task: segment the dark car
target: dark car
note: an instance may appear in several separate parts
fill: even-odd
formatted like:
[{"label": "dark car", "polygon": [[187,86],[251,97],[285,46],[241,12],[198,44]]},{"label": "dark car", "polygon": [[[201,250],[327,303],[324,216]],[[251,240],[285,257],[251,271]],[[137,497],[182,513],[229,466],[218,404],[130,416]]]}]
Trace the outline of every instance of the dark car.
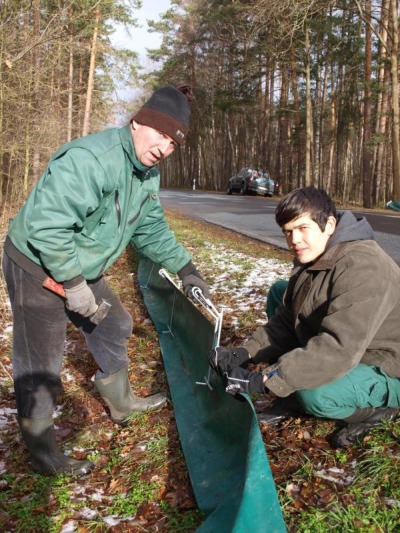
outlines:
[{"label": "dark car", "polygon": [[274,180],[270,178],[269,173],[260,169],[249,167],[243,167],[238,174],[229,179],[227,190],[227,194],[232,194],[233,192],[237,192],[243,195],[250,193],[254,193],[265,196],[270,196],[274,195],[276,190],[279,190],[279,187]]}]

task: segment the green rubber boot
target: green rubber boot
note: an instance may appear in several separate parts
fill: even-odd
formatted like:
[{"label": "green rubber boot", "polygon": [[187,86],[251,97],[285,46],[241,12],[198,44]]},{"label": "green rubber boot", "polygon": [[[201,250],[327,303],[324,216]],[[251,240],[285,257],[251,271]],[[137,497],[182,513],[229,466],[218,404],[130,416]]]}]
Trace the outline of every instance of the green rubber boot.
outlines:
[{"label": "green rubber boot", "polygon": [[95,386],[99,393],[107,404],[110,409],[111,417],[114,422],[120,424],[124,424],[127,418],[135,412],[142,412],[159,409],[165,405],[167,398],[166,393],[160,393],[144,398],[139,398],[133,392],[129,381],[128,370],[126,367],[116,373],[105,378],[94,381]]},{"label": "green rubber boot", "polygon": [[55,436],[55,432],[52,417],[40,418],[26,418],[18,417],[18,421],[23,439],[31,455],[31,459],[32,469],[37,472],[48,475],[65,474],[80,477],[89,474],[95,465],[89,460],[79,461],[65,455],[58,449]]}]

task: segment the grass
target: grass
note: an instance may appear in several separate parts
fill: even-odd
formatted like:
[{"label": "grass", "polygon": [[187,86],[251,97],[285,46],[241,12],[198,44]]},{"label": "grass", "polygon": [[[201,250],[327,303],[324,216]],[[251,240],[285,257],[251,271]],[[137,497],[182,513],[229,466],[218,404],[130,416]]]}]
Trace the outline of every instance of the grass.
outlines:
[{"label": "grass", "polygon": [[[172,404],[160,412],[139,414],[132,417],[127,427],[122,428],[112,423],[90,380],[96,368],[79,334],[70,327],[63,374],[65,391],[60,401],[60,415],[57,419],[63,449],[73,449],[78,458],[88,455],[97,465],[91,476],[79,481],[63,476],[48,478],[32,473],[27,466],[28,457],[19,441],[17,424],[11,415],[0,446],[5,469],[0,482],[0,531],[60,533],[68,524],[71,531],[108,533],[113,531],[178,533],[195,531],[204,518],[195,503],[175,423]],[[309,419],[288,420],[278,431],[260,426],[274,476],[288,532],[315,533],[335,532],[388,533],[400,531],[400,427],[398,422],[387,423],[367,437],[363,443],[348,450],[332,450],[325,439],[334,427],[334,423]],[[178,239],[186,245],[200,271],[214,289],[215,303],[225,307],[221,344],[240,345],[260,320],[265,320],[264,307],[268,284],[289,274],[289,255],[283,251],[214,226],[200,223],[171,212],[167,217]],[[167,385],[155,331],[141,302],[135,276],[136,259],[127,252],[108,274],[108,280],[131,313],[134,321],[133,336],[127,341],[131,362],[129,373],[136,393],[143,396],[166,389]],[[1,408],[15,408],[10,378],[11,362],[10,340],[0,345],[0,372]],[[256,280],[246,287],[254,268],[260,266],[272,275],[266,285],[257,286]],[[3,301],[1,314],[11,320]]]}]

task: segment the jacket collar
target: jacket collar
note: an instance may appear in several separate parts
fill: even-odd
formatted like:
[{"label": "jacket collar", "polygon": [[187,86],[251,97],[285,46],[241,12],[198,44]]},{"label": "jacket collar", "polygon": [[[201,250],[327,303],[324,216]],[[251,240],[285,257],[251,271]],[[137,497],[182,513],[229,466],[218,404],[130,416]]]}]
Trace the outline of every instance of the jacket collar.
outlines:
[{"label": "jacket collar", "polygon": [[148,173],[153,167],[148,167],[139,162],[136,156],[131,132],[130,123],[126,124],[126,125],[119,129],[119,133],[121,141],[123,148],[127,154],[134,168],[137,172],[140,175]]},{"label": "jacket collar", "polygon": [[302,269],[310,271],[318,271],[329,270],[333,268],[336,263],[339,253],[340,255],[342,248],[348,243],[344,242],[335,245],[325,251],[315,262],[308,265],[301,265],[298,263],[294,266],[300,267],[299,271]]}]

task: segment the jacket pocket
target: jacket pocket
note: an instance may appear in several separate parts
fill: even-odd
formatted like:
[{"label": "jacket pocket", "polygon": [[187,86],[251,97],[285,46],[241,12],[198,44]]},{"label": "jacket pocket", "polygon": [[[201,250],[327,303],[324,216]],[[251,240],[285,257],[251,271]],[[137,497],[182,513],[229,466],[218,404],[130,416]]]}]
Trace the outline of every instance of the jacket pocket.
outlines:
[{"label": "jacket pocket", "polygon": [[120,222],[121,211],[119,205],[118,190],[116,190],[104,197],[99,207],[91,214],[87,218],[81,232],[82,235],[92,240],[99,240],[106,241],[113,237],[119,226]]}]

